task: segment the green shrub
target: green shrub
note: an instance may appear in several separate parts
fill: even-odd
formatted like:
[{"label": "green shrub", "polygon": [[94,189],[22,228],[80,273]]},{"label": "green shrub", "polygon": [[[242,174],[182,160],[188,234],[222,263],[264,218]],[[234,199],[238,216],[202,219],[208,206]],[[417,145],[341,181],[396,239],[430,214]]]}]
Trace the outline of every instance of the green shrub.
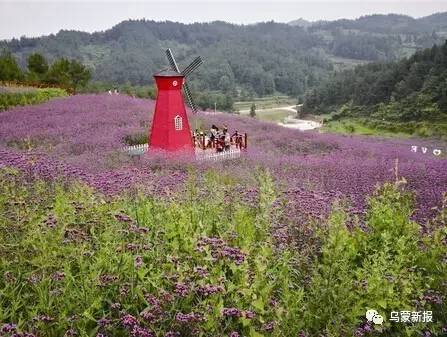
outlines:
[{"label": "green shrub", "polygon": [[147,133],[139,132],[141,133],[136,133],[128,135],[124,137],[124,143],[130,146],[135,145],[145,144],[148,143],[148,137]]},{"label": "green shrub", "polygon": [[40,88],[35,90],[20,92],[14,92],[0,93],[0,111],[8,109],[15,106],[20,105],[37,104],[45,102],[53,98],[60,97],[64,97],[68,95],[66,91],[62,89],[56,88]]},{"label": "green shrub", "polygon": [[[418,225],[410,220],[413,204],[411,195],[401,191],[393,184],[385,184],[369,200],[369,208],[366,218],[367,231],[363,231],[357,228],[349,230],[346,225],[349,219],[347,214],[341,210],[335,210],[330,219],[328,230],[321,233],[324,242],[321,257],[317,260],[315,270],[305,299],[306,303],[304,312],[305,324],[312,335],[325,329],[329,336],[348,336],[365,322],[365,313],[367,309],[376,309],[384,318],[384,325],[375,327],[375,331],[385,331],[387,336],[419,336],[425,330],[440,334],[442,323],[447,321],[447,312],[445,306],[425,300],[424,294],[432,292],[445,297],[447,293],[444,282],[447,278],[447,267],[441,260],[446,257],[447,250],[444,242],[447,233],[444,226],[429,235],[421,235],[421,230]],[[434,323],[401,324],[389,322],[390,312],[403,310],[414,311],[433,311]]]},{"label": "green shrub", "polygon": [[349,123],[350,124],[346,124],[345,129],[346,127],[347,132],[352,133],[356,132],[355,131],[355,127],[354,125]]}]

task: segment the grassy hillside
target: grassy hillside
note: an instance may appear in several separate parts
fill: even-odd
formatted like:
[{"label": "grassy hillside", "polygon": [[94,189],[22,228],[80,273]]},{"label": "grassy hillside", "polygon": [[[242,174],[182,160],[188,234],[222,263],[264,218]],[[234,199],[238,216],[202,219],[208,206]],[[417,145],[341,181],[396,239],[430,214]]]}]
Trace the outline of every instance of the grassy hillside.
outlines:
[{"label": "grassy hillside", "polygon": [[351,118],[371,128],[377,128],[397,133],[402,132],[411,134],[415,133],[422,136],[429,135],[447,135],[447,41],[444,45],[436,46],[417,53],[413,56],[398,62],[384,63],[376,63],[357,67],[353,70],[340,72],[335,74],[317,88],[308,92],[305,98],[304,111],[317,114],[331,113],[329,120],[340,120]]}]

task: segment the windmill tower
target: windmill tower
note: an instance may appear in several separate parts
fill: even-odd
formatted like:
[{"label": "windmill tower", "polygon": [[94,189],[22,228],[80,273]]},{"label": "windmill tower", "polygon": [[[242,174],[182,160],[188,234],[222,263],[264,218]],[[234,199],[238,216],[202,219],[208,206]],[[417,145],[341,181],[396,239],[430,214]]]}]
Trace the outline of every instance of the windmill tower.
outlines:
[{"label": "windmill tower", "polygon": [[197,110],[192,98],[189,88],[184,79],[203,63],[201,57],[197,57],[190,65],[180,72],[171,50],[167,49],[166,54],[172,70],[165,70],[154,74],[155,81],[158,89],[155,110],[149,140],[149,146],[153,149],[161,149],[167,151],[176,151],[183,150],[192,152],[194,148],[192,140],[190,128],[182,93],[182,88],[193,113]]}]

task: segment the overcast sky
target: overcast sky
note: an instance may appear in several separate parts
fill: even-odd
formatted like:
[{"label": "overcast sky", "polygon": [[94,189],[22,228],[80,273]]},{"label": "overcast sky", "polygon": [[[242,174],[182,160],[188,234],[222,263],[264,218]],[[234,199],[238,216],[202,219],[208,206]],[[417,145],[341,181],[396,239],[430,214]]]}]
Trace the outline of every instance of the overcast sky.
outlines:
[{"label": "overcast sky", "polygon": [[187,23],[220,20],[236,23],[250,23],[273,20],[279,22],[287,22],[301,17],[308,20],[332,20],[342,18],[356,18],[363,15],[379,13],[383,14],[392,13],[406,14],[415,17],[422,17],[433,13],[447,11],[447,0],[439,1],[380,0],[376,1],[349,0],[343,1],[338,0],[290,1],[255,1],[251,0],[203,1],[172,0],[156,1],[29,1],[0,0],[0,39],[9,39],[13,37],[46,35],[57,32],[61,29],[72,29],[91,32],[105,30],[122,21],[130,18],[134,19],[143,18],[160,21],[169,20]]}]

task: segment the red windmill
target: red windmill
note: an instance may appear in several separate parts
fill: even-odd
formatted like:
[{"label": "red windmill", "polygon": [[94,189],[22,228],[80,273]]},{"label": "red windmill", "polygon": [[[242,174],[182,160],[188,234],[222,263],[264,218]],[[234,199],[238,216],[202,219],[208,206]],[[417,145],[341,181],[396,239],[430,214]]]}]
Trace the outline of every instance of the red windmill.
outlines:
[{"label": "red windmill", "polygon": [[184,102],[182,94],[182,88],[193,112],[196,112],[196,107],[192,99],[189,88],[185,82],[185,78],[203,63],[201,57],[197,57],[190,65],[180,72],[170,49],[166,49],[166,53],[172,70],[165,70],[155,74],[154,76],[158,90],[155,109],[149,141],[149,146],[152,148],[173,151],[183,150],[192,152],[194,148],[192,137]]}]

